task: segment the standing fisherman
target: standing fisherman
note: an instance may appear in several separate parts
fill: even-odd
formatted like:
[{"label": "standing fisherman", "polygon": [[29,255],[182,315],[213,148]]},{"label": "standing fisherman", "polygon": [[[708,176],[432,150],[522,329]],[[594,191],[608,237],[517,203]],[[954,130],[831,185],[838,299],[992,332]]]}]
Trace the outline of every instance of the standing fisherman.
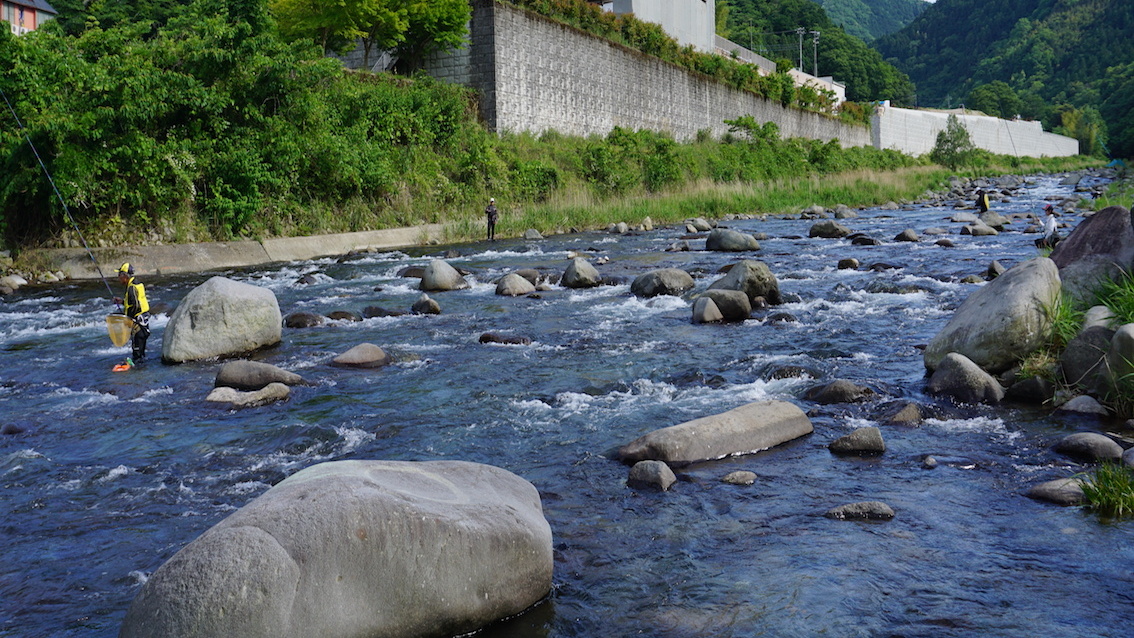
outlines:
[{"label": "standing fisherman", "polygon": [[119,283],[126,285],[125,298],[114,297],[114,302],[123,306],[124,314],[134,320],[134,328],[132,334],[132,358],[126,360],[126,365],[131,367],[144,361],[147,340],[150,334],[149,324],[150,316],[149,312],[150,308],[146,296],[143,284],[135,280],[133,265],[124,262],[117,271]]},{"label": "standing fisherman", "polygon": [[989,211],[990,207],[989,199],[987,194],[983,189],[977,191],[977,195],[975,204],[979,213],[984,213]]},{"label": "standing fisherman", "polygon": [[498,212],[496,207],[494,198],[490,198],[490,202],[485,211],[487,218],[487,238],[490,242],[495,240],[495,227],[498,216]]}]

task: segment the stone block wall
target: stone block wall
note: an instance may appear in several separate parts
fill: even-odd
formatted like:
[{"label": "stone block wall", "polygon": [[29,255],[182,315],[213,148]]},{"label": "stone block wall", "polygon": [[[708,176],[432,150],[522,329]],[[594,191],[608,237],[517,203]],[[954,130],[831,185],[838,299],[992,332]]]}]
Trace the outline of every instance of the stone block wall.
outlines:
[{"label": "stone block wall", "polygon": [[784,136],[838,141],[845,147],[870,145],[869,128],[849,125],[831,117],[788,108],[746,92],[734,90],[709,78],[586,33],[531,12],[491,0],[474,0],[469,48],[435,58],[426,68],[435,77],[472,86],[481,94],[481,115],[489,127],[498,132],[543,132],[551,129],[569,135],[604,135],[616,126],[670,132],[679,142],[693,139],[701,129],[719,136],[728,131],[724,121],[750,113],[759,123],[774,121]]},{"label": "stone block wall", "polygon": [[1042,131],[1041,122],[1002,119],[989,116],[939,111],[925,111],[879,106],[873,116],[872,129],[873,144],[878,148],[893,149],[915,156],[929,153],[935,145],[938,132],[945,130],[949,115],[955,115],[968,131],[975,146],[994,153],[1014,156],[1047,157],[1071,156],[1079,153],[1078,141],[1072,138]]}]

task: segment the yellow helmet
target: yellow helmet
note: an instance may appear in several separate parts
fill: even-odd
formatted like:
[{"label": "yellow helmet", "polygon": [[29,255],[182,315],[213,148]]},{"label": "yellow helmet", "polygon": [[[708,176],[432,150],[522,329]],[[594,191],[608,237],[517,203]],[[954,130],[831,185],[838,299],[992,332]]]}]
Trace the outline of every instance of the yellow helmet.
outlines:
[{"label": "yellow helmet", "polygon": [[129,263],[125,261],[120,267],[117,272],[121,274],[132,275],[134,274],[134,270],[133,266]]}]

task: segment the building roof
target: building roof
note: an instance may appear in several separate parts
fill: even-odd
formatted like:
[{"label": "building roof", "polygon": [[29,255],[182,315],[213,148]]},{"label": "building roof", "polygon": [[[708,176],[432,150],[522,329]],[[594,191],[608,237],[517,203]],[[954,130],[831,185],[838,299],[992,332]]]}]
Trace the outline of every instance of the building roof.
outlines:
[{"label": "building roof", "polygon": [[19,5],[32,8],[39,12],[49,13],[54,15],[58,15],[58,12],[45,0],[5,0],[11,4]]}]

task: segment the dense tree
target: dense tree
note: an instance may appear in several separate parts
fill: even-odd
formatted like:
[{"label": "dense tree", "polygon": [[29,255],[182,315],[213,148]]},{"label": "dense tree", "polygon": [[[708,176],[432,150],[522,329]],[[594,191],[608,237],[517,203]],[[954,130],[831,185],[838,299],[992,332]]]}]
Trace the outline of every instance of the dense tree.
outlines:
[{"label": "dense tree", "polygon": [[832,22],[840,26],[849,34],[868,42],[880,37],[899,30],[923,12],[930,4],[924,0],[813,0],[821,5]]},{"label": "dense tree", "polygon": [[1000,81],[995,81],[989,84],[982,85],[973,89],[966,103],[967,107],[980,111],[988,115],[1010,119],[1020,114],[1023,103],[1012,88],[1007,83]]},{"label": "dense tree", "polygon": [[[905,28],[874,43],[887,60],[907,73],[918,87],[918,103],[923,106],[954,107],[969,99],[975,88],[999,81],[1007,84],[1021,100],[1020,115],[1042,120],[1047,127],[1065,126],[1063,118],[1067,105],[1084,116],[1073,116],[1083,148],[1103,148],[1097,140],[1109,138],[1115,143],[1111,151],[1125,156],[1134,150],[1122,141],[1131,137],[1124,129],[1133,125],[1115,90],[1123,86],[1122,69],[1134,62],[1134,49],[1129,48],[1129,38],[1134,29],[1134,3],[1124,0],[951,0],[934,3]],[[1093,109],[1097,110],[1103,122],[1095,122]]]},{"label": "dense tree", "polygon": [[[816,61],[819,75],[830,76],[847,86],[847,98],[854,101],[892,100],[896,104],[908,104],[913,98],[913,85],[905,75],[883,59],[881,55],[831,22],[820,6],[809,0],[727,0],[730,40],[772,59],[791,58],[810,74]],[[813,41],[811,31],[820,31],[818,42]],[[801,39],[798,28],[805,30]]]},{"label": "dense tree", "polygon": [[404,40],[395,48],[402,66],[408,69],[416,69],[426,57],[433,53],[454,48],[464,43],[467,34],[466,26],[470,18],[470,6],[468,0],[416,0],[408,3],[407,18],[408,24]]},{"label": "dense tree", "polygon": [[954,170],[970,163],[975,152],[976,148],[967,129],[955,115],[948,115],[946,128],[938,132],[934,146],[929,155],[930,159],[936,163]]}]

